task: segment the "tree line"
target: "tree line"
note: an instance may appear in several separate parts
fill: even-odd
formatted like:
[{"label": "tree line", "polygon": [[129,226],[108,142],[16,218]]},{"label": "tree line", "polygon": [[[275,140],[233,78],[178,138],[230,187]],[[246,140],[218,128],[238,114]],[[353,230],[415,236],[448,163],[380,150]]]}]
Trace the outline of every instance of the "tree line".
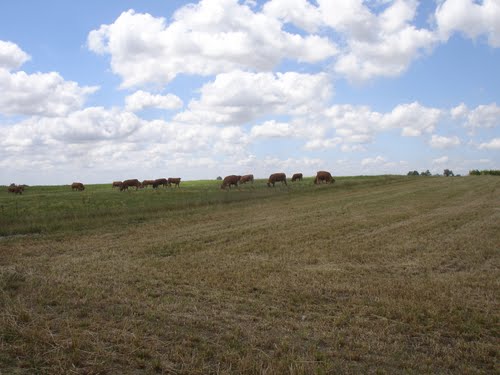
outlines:
[{"label": "tree line", "polygon": [[469,175],[493,175],[500,176],[500,170],[481,170],[474,169],[476,170],[471,170],[469,171]]}]

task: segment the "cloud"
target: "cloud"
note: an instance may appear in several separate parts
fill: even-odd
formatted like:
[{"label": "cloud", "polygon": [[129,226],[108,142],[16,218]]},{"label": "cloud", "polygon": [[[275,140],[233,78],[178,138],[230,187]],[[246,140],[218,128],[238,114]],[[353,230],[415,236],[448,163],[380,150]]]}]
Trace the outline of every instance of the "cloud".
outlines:
[{"label": "cloud", "polygon": [[0,69],[12,70],[17,69],[27,61],[30,59],[30,56],[22,50],[19,46],[14,43],[7,41],[0,40]]},{"label": "cloud", "polygon": [[345,45],[341,50],[340,56],[334,65],[335,71],[353,81],[364,81],[379,77],[395,77],[404,72],[412,62],[424,52],[431,49],[436,42],[436,37],[432,31],[425,29],[419,29],[412,25],[416,15],[417,2],[413,0],[398,0],[393,2],[379,14],[372,13],[368,7],[360,0],[318,0],[325,24],[339,32],[345,37]]},{"label": "cloud", "polygon": [[259,137],[271,138],[288,137],[293,135],[293,129],[291,125],[287,123],[280,123],[273,120],[269,120],[271,121],[267,121],[260,125],[256,125],[251,128],[250,135],[254,138],[261,138]]},{"label": "cloud", "polygon": [[482,143],[478,146],[479,149],[484,150],[484,149],[489,150],[500,150],[500,138],[495,138],[488,142]]},{"label": "cloud", "polygon": [[462,118],[466,116],[468,112],[468,110],[467,106],[463,103],[461,103],[461,104],[455,107],[450,110],[450,114],[453,119],[457,119]]},{"label": "cloud", "polygon": [[480,128],[492,128],[496,127],[500,125],[500,107],[495,104],[497,103],[493,103],[488,105],[479,105],[474,109],[466,112],[466,121],[465,126],[473,130]]},{"label": "cloud", "polygon": [[176,123],[159,120],[147,121],[140,118],[133,113],[114,108],[90,107],[72,113],[63,117],[33,117],[11,125],[0,126],[0,167],[11,174],[35,168],[57,171],[58,178],[71,175],[74,170],[103,178],[110,173],[116,175],[119,170],[143,176],[147,170],[167,170],[191,173],[193,178],[202,173],[206,176],[207,168],[215,169],[220,161],[237,155],[245,155],[249,137],[241,128],[229,126],[222,127]]},{"label": "cloud", "polygon": [[496,0],[485,0],[481,3],[471,0],[446,0],[436,7],[435,16],[440,38],[446,40],[455,32],[459,32],[474,40],[482,35],[486,36],[489,45],[496,48],[500,47],[500,3]]},{"label": "cloud", "polygon": [[304,115],[318,111],[325,105],[326,100],[330,98],[332,89],[326,74],[302,74],[293,72],[281,73],[253,73],[241,71],[233,71],[231,72],[217,75],[215,80],[204,85],[200,90],[201,96],[199,100],[194,100],[189,103],[187,111],[182,112],[175,116],[175,121],[190,123],[196,123],[230,125],[241,125],[268,115],[278,115],[282,114],[294,116]]},{"label": "cloud", "polygon": [[173,15],[173,22],[167,25],[165,18],[157,18],[147,14],[136,13],[132,10],[123,13],[111,24],[102,26],[98,29],[90,32],[87,40],[88,48],[99,54],[111,54],[111,70],[122,78],[122,87],[133,87],[152,83],[161,85],[169,82],[181,73],[207,76],[236,69],[249,70],[270,71],[286,58],[310,63],[322,61],[336,54],[336,46],[326,38],[315,35],[292,34],[283,30],[281,22],[263,13],[253,12],[251,8],[234,0],[203,0],[198,3],[182,7]]},{"label": "cloud", "polygon": [[4,69],[0,69],[0,113],[8,115],[29,115],[52,116],[62,116],[82,107],[88,95],[93,93],[98,90],[98,87],[80,86],[75,82],[71,81],[65,81],[57,72],[28,74],[22,71],[12,73]]},{"label": "cloud", "polygon": [[324,110],[323,114],[325,118],[321,123],[325,131],[315,133],[308,133],[310,137],[315,136],[317,141],[308,144],[322,144],[318,140],[323,139],[326,129],[332,128],[335,129],[335,134],[342,139],[343,146],[340,150],[347,151],[353,150],[352,146],[345,145],[348,144],[364,144],[372,142],[377,134],[394,129],[401,129],[401,136],[421,136],[422,134],[432,132],[438,123],[444,111],[434,108],[425,107],[416,102],[413,103],[401,104],[393,108],[391,112],[383,113],[371,110],[368,106],[336,105],[330,107]]},{"label": "cloud", "polygon": [[451,137],[447,137],[436,135],[432,135],[432,137],[429,143],[433,148],[448,148],[457,146],[461,144],[460,139],[456,136]]},{"label": "cloud", "polygon": [[291,173],[288,171],[292,171],[307,170],[306,175],[308,174],[312,175],[312,170],[317,170],[324,167],[326,162],[321,159],[305,157],[301,158],[293,158],[281,159],[274,157],[270,157],[268,156],[259,161],[261,168],[269,173],[273,173],[281,171],[285,171],[285,173]]},{"label": "cloud", "polygon": [[381,165],[385,163],[386,163],[386,158],[379,155],[374,158],[365,158],[361,161],[361,165],[364,166],[368,166]]},{"label": "cloud", "polygon": [[314,6],[308,0],[271,0],[264,4],[263,11],[264,14],[268,15],[287,23],[292,23],[309,32],[316,32],[321,24],[323,23],[322,19],[322,15],[318,7]]},{"label": "cloud", "polygon": [[437,158],[432,160],[432,164],[435,165],[439,165],[447,163],[449,161],[449,157],[447,156],[443,156],[439,158]]},{"label": "cloud", "polygon": [[334,137],[336,138],[320,139],[315,139],[307,141],[304,147],[305,150],[322,150],[332,148],[334,148],[342,142],[342,138],[338,137]]},{"label": "cloud", "polygon": [[146,108],[155,108],[169,110],[182,108],[183,104],[181,99],[175,95],[171,94],[163,95],[154,95],[148,92],[140,90],[125,98],[125,109],[129,111],[136,112],[140,111]]},{"label": "cloud", "polygon": [[12,126],[3,128],[3,138],[0,142],[1,146],[12,151],[21,151],[26,148],[51,147],[57,143],[66,144],[74,144],[93,143],[106,140],[117,141],[130,135],[138,129],[142,120],[130,112],[123,112],[118,109],[107,110],[101,107],[90,107],[82,110],[75,111],[64,117],[32,117]]},{"label": "cloud", "polygon": [[404,136],[417,136],[434,131],[439,120],[443,113],[440,109],[424,107],[417,102],[399,105],[394,108],[391,113],[384,116],[382,123],[387,127],[395,127],[402,128],[401,134]]}]

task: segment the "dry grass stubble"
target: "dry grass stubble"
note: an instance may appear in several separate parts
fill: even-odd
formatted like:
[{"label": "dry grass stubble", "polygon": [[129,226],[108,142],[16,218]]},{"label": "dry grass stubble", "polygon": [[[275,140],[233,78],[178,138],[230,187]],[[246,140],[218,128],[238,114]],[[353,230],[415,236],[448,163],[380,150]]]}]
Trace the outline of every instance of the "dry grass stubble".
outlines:
[{"label": "dry grass stubble", "polygon": [[7,373],[203,373],[321,373],[398,372],[481,373],[498,371],[498,283],[500,231],[500,199],[498,179],[484,177],[452,179],[414,179],[385,186],[357,187],[350,191],[336,191],[335,187],[323,186],[316,193],[302,196],[277,195],[275,199],[196,208],[179,218],[170,216],[109,232],[104,228],[88,234],[70,234],[14,239],[0,242],[1,261],[0,368]]}]

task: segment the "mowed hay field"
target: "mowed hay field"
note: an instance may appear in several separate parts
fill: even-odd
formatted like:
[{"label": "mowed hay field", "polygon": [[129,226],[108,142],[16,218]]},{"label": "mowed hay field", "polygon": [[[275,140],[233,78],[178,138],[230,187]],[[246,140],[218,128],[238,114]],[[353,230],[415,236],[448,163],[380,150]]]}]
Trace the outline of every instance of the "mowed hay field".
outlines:
[{"label": "mowed hay field", "polygon": [[500,178],[492,176],[456,177],[422,177],[378,176],[338,178],[334,185],[313,186],[310,179],[285,187],[267,188],[262,180],[230,192],[219,191],[217,181],[182,182],[180,189],[122,192],[112,191],[110,185],[88,186],[84,192],[71,192],[68,187],[30,187],[22,197],[0,191],[0,374],[135,374],[164,373],[195,374],[464,373],[499,373]]}]

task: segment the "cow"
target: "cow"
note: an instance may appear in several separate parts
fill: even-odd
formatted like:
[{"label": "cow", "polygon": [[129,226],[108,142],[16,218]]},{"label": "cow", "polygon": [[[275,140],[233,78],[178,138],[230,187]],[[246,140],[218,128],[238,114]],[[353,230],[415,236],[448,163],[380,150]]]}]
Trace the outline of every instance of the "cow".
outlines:
[{"label": "cow", "polygon": [[275,174],[271,174],[267,183],[267,187],[271,187],[271,183],[274,188],[276,182],[281,182],[287,185],[286,178],[286,174],[284,173],[273,173]]},{"label": "cow", "polygon": [[314,184],[319,184],[323,182],[333,184],[335,181],[332,176],[330,172],[324,171],[318,171],[316,176],[314,180]]},{"label": "cow", "polygon": [[240,177],[239,183],[242,184],[246,184],[244,183],[251,182],[253,185],[254,179],[254,178],[253,174],[248,174],[250,175],[245,175]]},{"label": "cow", "polygon": [[230,175],[225,177],[220,187],[221,189],[225,189],[227,187],[231,188],[231,185],[238,187],[238,182],[240,181],[241,177],[242,176],[236,175]]},{"label": "cow", "polygon": [[117,188],[122,188],[120,187],[124,184],[123,183],[122,181],[114,181],[112,184],[112,188],[119,187]]},{"label": "cow", "polygon": [[85,188],[83,184],[79,182],[73,182],[71,186],[72,190],[82,191],[86,189]]},{"label": "cow", "polygon": [[141,184],[138,179],[128,179],[130,180],[125,180],[120,187],[120,191],[128,190],[128,187],[132,186],[136,187],[136,191],[137,190],[141,187]]},{"label": "cow", "polygon": [[142,187],[145,188],[148,186],[153,186],[155,181],[156,180],[146,180],[142,181]]},{"label": "cow", "polygon": [[168,186],[168,180],[165,178],[161,178],[153,181],[152,186],[155,189],[157,189],[161,184],[163,187]]},{"label": "cow", "polygon": [[21,186],[18,186],[14,184],[11,184],[8,188],[8,192],[16,194],[22,194],[24,190],[25,189]]},{"label": "cow", "polygon": [[177,187],[179,187],[181,180],[181,178],[173,178],[169,177],[168,180],[168,186],[171,186],[173,184]]},{"label": "cow", "polygon": [[15,183],[11,183],[9,187],[16,188],[20,188],[18,189],[22,192],[20,193],[24,192],[25,188],[26,187],[27,187],[29,186],[24,184],[20,185],[16,185]]},{"label": "cow", "polygon": [[301,173],[296,173],[294,174],[293,175],[291,181],[293,182],[298,181],[302,181],[303,177],[303,174]]}]

